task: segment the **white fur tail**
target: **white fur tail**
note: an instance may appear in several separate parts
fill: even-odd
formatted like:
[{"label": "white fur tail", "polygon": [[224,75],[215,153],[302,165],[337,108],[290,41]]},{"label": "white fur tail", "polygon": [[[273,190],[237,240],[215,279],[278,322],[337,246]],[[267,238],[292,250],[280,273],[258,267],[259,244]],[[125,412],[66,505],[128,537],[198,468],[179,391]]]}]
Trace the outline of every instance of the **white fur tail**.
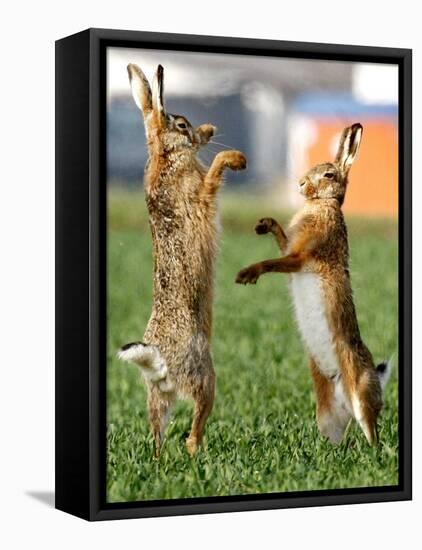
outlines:
[{"label": "white fur tail", "polygon": [[165,392],[169,392],[173,390],[173,385],[168,379],[168,369],[165,361],[161,355],[157,346],[145,344],[141,342],[132,342],[121,347],[117,354],[118,358],[124,361],[134,363],[140,367],[145,378],[152,383],[156,383],[161,391]]},{"label": "white fur tail", "polygon": [[383,393],[391,375],[393,364],[391,360],[389,361],[383,361],[385,362],[379,364],[376,368],[379,378]]}]

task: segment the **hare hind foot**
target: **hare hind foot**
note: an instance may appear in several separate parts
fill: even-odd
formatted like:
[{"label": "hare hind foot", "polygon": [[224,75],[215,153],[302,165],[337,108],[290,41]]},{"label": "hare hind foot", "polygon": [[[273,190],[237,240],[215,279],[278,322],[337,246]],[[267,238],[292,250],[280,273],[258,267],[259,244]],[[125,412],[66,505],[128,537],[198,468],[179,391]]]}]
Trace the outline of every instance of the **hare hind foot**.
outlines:
[{"label": "hare hind foot", "polygon": [[198,449],[199,445],[197,440],[193,437],[189,436],[186,440],[186,448],[188,453],[191,457],[195,455]]},{"label": "hare hind foot", "polygon": [[359,425],[363,432],[370,446],[376,445],[378,441],[377,426],[377,418],[378,414],[374,413],[368,411],[361,399],[355,393],[351,400],[353,412],[356,421]]},{"label": "hare hind foot", "polygon": [[215,376],[213,370],[206,379],[202,381],[201,386],[196,391],[194,397],[194,411],[192,424],[190,433],[186,441],[187,452],[192,457],[197,451],[202,442],[206,422],[211,412],[214,403],[215,387]]},{"label": "hare hind foot", "polygon": [[345,411],[325,411],[318,415],[317,422],[320,433],[328,439],[332,444],[339,444],[343,439],[346,429],[350,422],[351,416]]},{"label": "hare hind foot", "polygon": [[164,439],[165,430],[167,426],[171,408],[174,398],[173,394],[171,397],[167,394],[160,391],[156,386],[152,385],[149,387],[148,404],[150,426],[154,441],[154,455],[157,460],[160,456],[162,443]]}]

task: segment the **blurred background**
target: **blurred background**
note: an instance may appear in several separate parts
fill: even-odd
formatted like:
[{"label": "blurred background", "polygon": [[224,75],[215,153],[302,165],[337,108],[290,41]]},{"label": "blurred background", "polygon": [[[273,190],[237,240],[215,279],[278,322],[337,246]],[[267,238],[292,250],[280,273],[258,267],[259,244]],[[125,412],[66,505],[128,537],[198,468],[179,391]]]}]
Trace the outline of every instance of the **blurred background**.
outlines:
[{"label": "blurred background", "polygon": [[297,180],[314,164],[333,159],[343,126],[359,121],[364,125],[364,135],[358,161],[353,169],[344,209],[346,213],[368,216],[396,217],[398,205],[398,68],[394,65],[347,63],[323,61],[133,49],[111,48],[108,52],[108,94],[107,109],[108,131],[108,180],[113,190],[139,190],[147,155],[142,118],[131,96],[126,67],[129,62],[139,63],[151,83],[157,65],[161,63],[165,69],[165,99],[168,112],[185,115],[194,126],[208,121],[219,128],[213,144],[206,147],[200,155],[205,164],[209,164],[216,152],[227,147],[239,149],[248,157],[248,171],[236,174],[228,171],[226,192],[258,194],[284,209],[296,208],[301,200],[297,190]]}]

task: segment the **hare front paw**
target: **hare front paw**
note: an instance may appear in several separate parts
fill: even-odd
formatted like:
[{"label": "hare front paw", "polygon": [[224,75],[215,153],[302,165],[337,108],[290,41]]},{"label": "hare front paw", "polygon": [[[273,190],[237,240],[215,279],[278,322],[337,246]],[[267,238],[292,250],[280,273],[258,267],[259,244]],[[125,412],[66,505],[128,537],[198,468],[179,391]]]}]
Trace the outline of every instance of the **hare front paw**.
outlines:
[{"label": "hare front paw", "polygon": [[252,265],[243,269],[237,274],[235,283],[239,284],[256,284],[258,279],[261,274],[261,271],[258,265]]},{"label": "hare front paw", "polygon": [[227,167],[233,170],[242,170],[246,168],[247,164],[247,160],[245,156],[239,151],[234,150],[230,151],[223,152],[224,158],[225,163]]},{"label": "hare front paw", "polygon": [[264,218],[259,220],[254,229],[257,234],[266,234],[270,232],[272,232],[272,230],[276,222],[273,218]]}]

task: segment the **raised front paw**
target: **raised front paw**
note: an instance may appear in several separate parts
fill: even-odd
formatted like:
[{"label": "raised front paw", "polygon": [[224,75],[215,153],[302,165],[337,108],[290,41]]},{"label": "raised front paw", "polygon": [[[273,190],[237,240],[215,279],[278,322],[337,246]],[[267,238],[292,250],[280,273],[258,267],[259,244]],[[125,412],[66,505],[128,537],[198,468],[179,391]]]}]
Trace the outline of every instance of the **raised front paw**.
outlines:
[{"label": "raised front paw", "polygon": [[273,218],[264,218],[259,220],[255,227],[255,232],[258,234],[266,234],[270,232],[272,232],[273,227],[275,226],[276,222]]},{"label": "raised front paw", "polygon": [[245,268],[238,272],[235,282],[238,284],[256,284],[257,281],[261,273],[258,265],[252,265],[246,268]]},{"label": "raised front paw", "polygon": [[239,151],[234,150],[232,151],[227,151],[223,152],[224,158],[225,163],[227,167],[233,170],[242,170],[246,168],[247,164],[247,160],[245,156]]}]

